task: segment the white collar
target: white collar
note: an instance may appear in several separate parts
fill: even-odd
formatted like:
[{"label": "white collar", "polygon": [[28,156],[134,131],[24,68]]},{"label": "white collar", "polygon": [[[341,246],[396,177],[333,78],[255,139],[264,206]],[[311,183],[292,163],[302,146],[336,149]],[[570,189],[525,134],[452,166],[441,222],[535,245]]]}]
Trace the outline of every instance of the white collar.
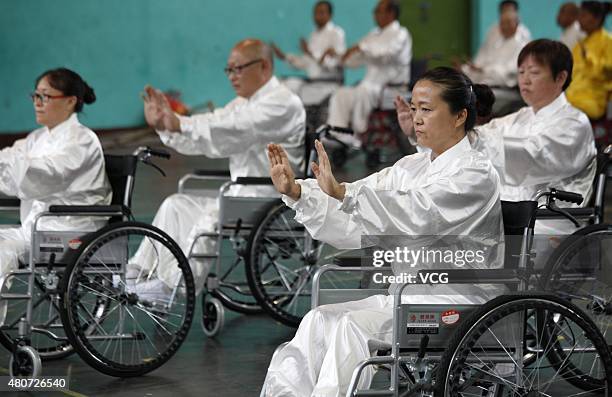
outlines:
[{"label": "white collar", "polygon": [[46,132],[56,134],[60,133],[60,132],[68,130],[72,126],[80,124],[76,112],[73,112],[66,120],[57,125],[51,129],[47,127],[45,127]]},{"label": "white collar", "polygon": [[568,103],[564,93],[562,92],[557,98],[547,105],[543,107],[536,113],[534,112],[532,107],[530,107],[532,114],[538,117],[548,117],[552,115]]},{"label": "white collar", "polygon": [[272,76],[268,81],[255,92],[252,96],[248,98],[248,101],[256,101],[256,100],[277,88],[280,84],[279,80],[274,76]]},{"label": "white collar", "polygon": [[449,163],[458,158],[464,153],[473,150],[469,141],[468,134],[466,136],[454,145],[439,155],[433,160],[430,161],[434,171],[440,170],[446,167]]}]

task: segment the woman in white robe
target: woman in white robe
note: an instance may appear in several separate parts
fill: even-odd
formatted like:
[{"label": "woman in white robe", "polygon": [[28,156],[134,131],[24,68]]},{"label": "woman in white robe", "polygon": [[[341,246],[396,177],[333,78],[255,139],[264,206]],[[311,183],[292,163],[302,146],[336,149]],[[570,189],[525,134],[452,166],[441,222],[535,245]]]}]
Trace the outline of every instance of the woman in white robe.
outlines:
[{"label": "woman in white robe", "polygon": [[[4,284],[6,275],[17,267],[20,260],[25,262],[30,248],[32,226],[38,214],[47,210],[50,205],[98,205],[111,204],[111,189],[105,173],[105,165],[102,147],[95,133],[80,123],[77,116],[85,104],[92,104],[96,98],[93,90],[76,72],[63,68],[45,71],[36,81],[35,91],[31,94],[37,123],[43,126],[0,151],[0,193],[21,199],[20,212],[21,227],[0,228],[0,285]],[[64,217],[60,218],[49,218],[39,223],[38,229],[51,230],[80,230],[93,231],[103,226],[105,221],[84,217]],[[2,302],[1,312],[7,303]]]},{"label": "woman in white robe", "polygon": [[[281,146],[269,145],[272,179],[286,203],[296,211],[296,217],[314,237],[340,248],[360,248],[362,236],[383,235],[431,236],[456,235],[499,240],[503,230],[499,197],[499,178],[490,161],[482,154],[472,149],[467,134],[475,124],[477,100],[470,80],[461,73],[449,68],[437,68],[426,73],[414,88],[411,103],[413,119],[419,144],[431,148],[431,152],[406,156],[390,167],[354,183],[338,184],[332,174],[327,156],[321,144],[316,142],[320,163],[311,165],[317,180],[296,181]],[[358,363],[373,354],[370,348],[380,342],[391,342],[393,296],[377,295],[360,301],[321,306],[309,312],[304,318],[293,340],[276,353],[272,359],[262,391],[262,396],[344,396],[353,370]],[[425,288],[409,288],[407,301],[418,303],[457,303],[486,302],[499,292],[475,285],[454,290],[438,285]],[[366,386],[372,381],[373,369],[368,367],[361,378],[360,387]],[[502,263],[485,263],[483,267],[497,267]],[[398,106],[406,106],[402,100],[398,100]]]}]

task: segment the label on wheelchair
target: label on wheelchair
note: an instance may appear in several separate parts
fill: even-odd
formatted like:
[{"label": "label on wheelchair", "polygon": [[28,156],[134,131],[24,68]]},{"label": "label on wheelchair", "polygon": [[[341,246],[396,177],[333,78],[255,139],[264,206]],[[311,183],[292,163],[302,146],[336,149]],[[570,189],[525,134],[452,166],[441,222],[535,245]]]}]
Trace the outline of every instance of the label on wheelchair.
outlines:
[{"label": "label on wheelchair", "polygon": [[[40,231],[35,233],[34,240],[34,262],[38,264],[49,263],[52,255],[55,255],[54,264],[66,264],[66,254],[76,251],[81,247],[84,236],[92,232],[76,231]],[[127,263],[128,253],[126,248],[128,240],[124,237],[119,237],[104,246],[101,250],[97,252],[95,258],[90,259],[92,263],[96,262],[105,263],[105,262],[123,264]]]},{"label": "label on wheelchair", "polygon": [[438,334],[440,326],[440,313],[430,312],[408,312],[407,316],[408,320],[407,325],[407,334]]}]

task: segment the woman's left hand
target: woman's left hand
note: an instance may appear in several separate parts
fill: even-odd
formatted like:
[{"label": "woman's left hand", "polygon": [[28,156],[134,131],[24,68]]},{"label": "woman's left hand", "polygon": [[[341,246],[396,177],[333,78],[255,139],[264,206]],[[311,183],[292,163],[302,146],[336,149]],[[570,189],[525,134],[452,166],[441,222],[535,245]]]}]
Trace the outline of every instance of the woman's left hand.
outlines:
[{"label": "woman's left hand", "polygon": [[311,163],[311,167],[321,190],[330,196],[340,201],[344,201],[345,191],[345,187],[337,182],[333,175],[330,162],[322,143],[318,140],[315,140],[315,146],[320,164]]}]

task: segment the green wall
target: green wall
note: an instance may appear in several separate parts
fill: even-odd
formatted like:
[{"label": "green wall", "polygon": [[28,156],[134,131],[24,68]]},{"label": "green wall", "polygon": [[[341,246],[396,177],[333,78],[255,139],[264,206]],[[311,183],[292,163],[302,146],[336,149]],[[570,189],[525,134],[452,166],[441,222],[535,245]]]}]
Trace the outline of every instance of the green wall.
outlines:
[{"label": "green wall", "polygon": [[[93,128],[111,128],[137,126],[143,124],[142,105],[139,94],[145,84],[150,83],[164,90],[172,88],[180,90],[187,105],[198,105],[210,100],[221,106],[234,96],[222,70],[229,51],[235,42],[246,37],[259,37],[265,40],[273,40],[286,51],[298,51],[298,37],[308,35],[312,28],[311,10],[315,0],[10,0],[0,0],[0,133],[21,132],[36,128],[28,95],[33,89],[33,81],[43,70],[64,65],[77,71],[96,89],[98,101],[86,109],[82,121]],[[466,54],[478,46],[487,28],[497,19],[497,0],[402,0],[402,22],[413,34],[415,56],[433,55],[441,58],[431,64],[447,63],[452,55]],[[372,11],[377,0],[332,0],[335,6],[335,21],[345,29],[349,46],[373,28]],[[562,0],[522,0],[521,16],[536,37],[558,37],[559,31],[554,24],[556,11]],[[362,70],[348,72],[347,81],[352,84],[362,76]],[[277,63],[277,71],[280,75],[292,72],[284,65]]]},{"label": "green wall", "polygon": [[[33,89],[33,81],[43,70],[63,65],[78,71],[96,91],[98,102],[86,108],[81,120],[93,128],[107,128],[142,125],[143,121],[141,100],[139,94],[145,84],[150,83],[163,89],[175,88],[181,91],[185,102],[192,105],[212,100],[216,105],[222,105],[232,98],[232,90],[222,71],[232,45],[243,38],[252,36],[274,41],[285,50],[297,50],[299,37],[308,35],[312,28],[311,15],[313,0],[53,0],[0,0],[0,132],[17,132],[36,128],[28,95]],[[373,28],[372,13],[376,0],[335,0],[336,21],[345,29],[350,44]],[[289,72],[285,66],[278,65],[279,74]],[[354,80],[358,73],[351,75]]]}]

